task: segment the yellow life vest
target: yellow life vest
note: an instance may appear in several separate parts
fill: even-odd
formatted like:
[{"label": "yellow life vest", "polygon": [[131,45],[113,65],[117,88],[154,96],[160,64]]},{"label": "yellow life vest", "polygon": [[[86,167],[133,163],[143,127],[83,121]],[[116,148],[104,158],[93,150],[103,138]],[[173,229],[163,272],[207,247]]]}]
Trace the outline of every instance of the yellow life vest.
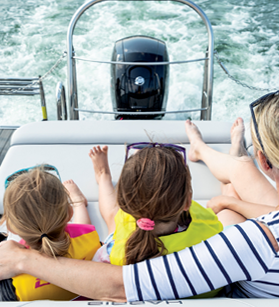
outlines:
[{"label": "yellow life vest", "polygon": [[[197,244],[215,235],[223,230],[223,226],[211,208],[205,208],[192,200],[191,206],[189,210],[191,218],[191,221],[188,228],[184,231],[164,236],[159,237],[164,244],[169,254],[179,251]],[[116,229],[113,238],[115,241],[111,251],[110,258],[111,263],[117,265],[125,265],[125,245],[127,240],[136,228],[136,221],[132,216],[119,209],[115,217]],[[218,289],[207,293],[196,296],[193,298],[207,298],[216,296],[220,289]]]},{"label": "yellow life vest", "polygon": [[[13,284],[16,290],[16,295],[20,301],[24,301],[43,300],[47,299],[52,300],[70,300],[78,296],[77,295],[33,276],[26,274],[22,274],[13,278]],[[68,253],[65,257],[76,259],[91,261],[95,253],[100,246],[99,236],[94,226],[93,225],[77,224],[68,224],[64,231],[70,235],[70,245]]]}]

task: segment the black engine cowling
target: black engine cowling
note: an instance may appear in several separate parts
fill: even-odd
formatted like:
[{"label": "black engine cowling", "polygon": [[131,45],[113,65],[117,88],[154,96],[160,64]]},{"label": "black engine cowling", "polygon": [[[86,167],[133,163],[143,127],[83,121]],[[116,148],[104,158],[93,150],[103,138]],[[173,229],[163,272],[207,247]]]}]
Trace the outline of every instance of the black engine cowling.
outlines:
[{"label": "black engine cowling", "polygon": [[113,106],[113,110],[119,112],[123,111],[137,113],[134,115],[116,115],[115,119],[152,119],[156,118],[160,119],[164,115],[144,115],[144,112],[161,111],[165,111],[167,102],[169,78],[169,65],[153,65],[143,66],[137,65],[137,62],[169,62],[167,47],[163,41],[147,36],[132,36],[116,41],[112,55],[112,61],[130,62],[134,62],[134,65],[115,65],[111,64],[111,94]]}]

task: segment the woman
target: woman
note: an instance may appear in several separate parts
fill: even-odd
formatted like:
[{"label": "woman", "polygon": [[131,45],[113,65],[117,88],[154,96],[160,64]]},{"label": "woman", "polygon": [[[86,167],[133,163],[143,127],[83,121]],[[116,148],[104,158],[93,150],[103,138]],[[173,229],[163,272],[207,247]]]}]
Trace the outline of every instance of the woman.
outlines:
[{"label": "woman", "polygon": [[[264,216],[256,221],[249,220],[239,225],[232,226],[227,230],[195,246],[173,254],[149,260],[133,265],[121,267],[105,264],[61,258],[57,261],[39,254],[34,251],[24,250],[14,242],[0,243],[0,279],[8,278],[21,273],[27,273],[81,295],[97,299],[123,301],[162,299],[169,299],[190,296],[201,293],[236,282],[234,287],[226,287],[227,293],[231,290],[231,297],[278,297],[279,289],[278,279],[279,265],[278,249],[279,233],[279,214],[275,212]],[[206,147],[203,142],[196,126],[187,121],[187,130],[191,143],[190,158],[194,160],[203,159],[208,165],[218,179],[226,184],[232,184],[234,195],[238,195],[246,208],[252,207],[260,214],[274,210],[277,205],[278,193],[253,165],[252,161],[247,157],[237,157],[239,150],[234,149],[242,147],[243,137],[235,137],[235,129],[241,127],[241,119],[234,124],[232,131],[232,146],[231,155],[221,154]],[[279,185],[279,163],[276,159],[276,154],[279,158],[279,144],[271,145],[279,138],[276,134],[279,123],[279,102],[277,93],[273,93],[253,103],[257,106],[255,120],[258,127],[252,124],[251,129],[260,167]],[[52,267],[52,272],[47,268]]]},{"label": "woman", "polygon": [[[191,149],[189,153],[189,158],[194,162],[198,160],[204,161],[215,176],[222,184],[223,196],[217,196],[210,200],[208,204],[219,216],[224,225],[230,225],[234,223],[243,221],[249,218],[254,218],[274,210],[278,205],[278,192],[261,172],[256,167],[251,158],[248,156],[244,146],[244,126],[242,118],[238,118],[233,125],[231,132],[231,138],[232,146],[230,150],[230,155],[225,155],[213,150],[204,143],[198,130],[190,121],[186,121],[186,131],[189,137],[191,145]],[[277,180],[279,163],[278,147],[279,149],[279,92],[275,92],[264,96],[252,103],[250,106],[252,116],[251,127],[251,134],[254,147],[254,154],[257,160],[259,166],[265,175],[271,178],[275,182],[278,190]],[[230,209],[231,211],[223,209]]]}]

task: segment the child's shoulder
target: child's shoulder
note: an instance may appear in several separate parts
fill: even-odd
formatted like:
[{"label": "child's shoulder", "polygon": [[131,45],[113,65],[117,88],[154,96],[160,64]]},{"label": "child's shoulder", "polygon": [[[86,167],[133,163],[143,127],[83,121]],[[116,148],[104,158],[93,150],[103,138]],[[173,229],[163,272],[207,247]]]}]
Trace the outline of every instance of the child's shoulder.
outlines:
[{"label": "child's shoulder", "polygon": [[69,237],[74,238],[83,235],[88,234],[92,232],[96,231],[96,229],[94,225],[84,224],[75,224],[69,223],[65,228],[65,232],[66,232],[71,236]]}]

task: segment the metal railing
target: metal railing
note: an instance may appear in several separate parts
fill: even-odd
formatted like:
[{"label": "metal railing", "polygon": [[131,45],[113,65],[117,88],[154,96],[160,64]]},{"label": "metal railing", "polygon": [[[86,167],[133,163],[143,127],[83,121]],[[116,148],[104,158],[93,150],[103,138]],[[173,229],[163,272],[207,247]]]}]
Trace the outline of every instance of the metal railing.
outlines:
[{"label": "metal railing", "polygon": [[[68,73],[67,77],[68,87],[69,109],[69,116],[71,120],[75,120],[79,119],[79,111],[86,112],[84,111],[95,113],[107,113],[101,111],[79,110],[78,105],[77,87],[76,66],[75,59],[86,60],[75,56],[75,53],[73,45],[73,34],[77,21],[86,10],[92,6],[101,2],[108,1],[132,1],[130,0],[91,0],[81,6],[76,12],[72,18],[69,25],[67,35],[67,61]],[[172,1],[181,3],[186,5],[193,9],[202,19],[206,27],[208,35],[208,49],[206,53],[205,58],[196,60],[205,60],[201,107],[199,110],[201,113],[200,120],[211,120],[212,107],[213,75],[214,45],[214,37],[211,24],[208,18],[201,8],[191,1],[181,0],[170,0]],[[179,63],[171,62],[160,63],[156,62],[142,63],[137,62],[137,65],[145,66],[148,65],[162,65],[177,64]],[[96,62],[107,63],[113,65],[119,64],[124,65],[130,65],[130,62],[94,61]],[[183,110],[189,112],[197,111],[196,110]],[[145,0],[148,1],[160,1],[158,0]],[[112,112],[110,114],[120,113],[118,112]],[[188,61],[178,61],[181,62],[190,62]],[[169,0],[160,0],[164,2]],[[136,1],[144,1],[142,0],[133,0]],[[138,115],[142,115],[141,111]],[[162,113],[168,113],[167,111]],[[120,114],[126,114],[125,112]],[[134,113],[135,116],[138,113]]]},{"label": "metal railing", "polygon": [[47,120],[48,119],[47,114],[46,104],[44,91],[41,76],[37,77],[39,78],[0,78],[0,95],[22,95],[29,96],[40,95],[41,106],[42,112],[43,120]]},{"label": "metal railing", "polygon": [[56,96],[57,114],[57,120],[67,120],[67,110],[65,94],[65,89],[63,84],[61,83],[63,82],[58,82],[56,89]]}]

